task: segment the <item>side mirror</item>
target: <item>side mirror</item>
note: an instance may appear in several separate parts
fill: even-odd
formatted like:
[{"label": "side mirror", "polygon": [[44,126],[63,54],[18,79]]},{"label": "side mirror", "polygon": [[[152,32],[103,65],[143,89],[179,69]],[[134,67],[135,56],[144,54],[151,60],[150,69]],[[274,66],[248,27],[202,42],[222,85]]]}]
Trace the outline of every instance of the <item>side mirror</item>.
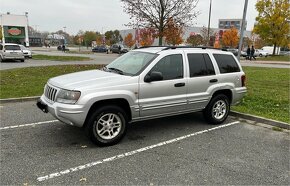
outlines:
[{"label": "side mirror", "polygon": [[154,71],[150,73],[145,76],[144,81],[145,82],[150,83],[148,82],[157,81],[163,80],[163,76],[161,72]]}]

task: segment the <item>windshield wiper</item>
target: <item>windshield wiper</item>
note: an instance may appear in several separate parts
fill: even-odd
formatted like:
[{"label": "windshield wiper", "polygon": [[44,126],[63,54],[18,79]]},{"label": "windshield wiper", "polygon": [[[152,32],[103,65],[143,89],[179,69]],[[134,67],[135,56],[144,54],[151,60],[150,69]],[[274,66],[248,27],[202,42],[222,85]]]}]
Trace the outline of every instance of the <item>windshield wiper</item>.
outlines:
[{"label": "windshield wiper", "polygon": [[109,70],[117,72],[119,74],[123,75],[125,73],[121,70],[116,68],[108,68]]}]

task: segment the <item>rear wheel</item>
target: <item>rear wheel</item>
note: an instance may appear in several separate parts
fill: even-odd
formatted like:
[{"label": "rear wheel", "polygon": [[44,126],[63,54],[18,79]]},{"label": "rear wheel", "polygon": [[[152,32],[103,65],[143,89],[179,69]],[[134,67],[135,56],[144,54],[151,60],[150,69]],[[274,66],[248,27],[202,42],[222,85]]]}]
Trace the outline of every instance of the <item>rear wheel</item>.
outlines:
[{"label": "rear wheel", "polygon": [[25,62],[25,59],[22,59],[19,61],[24,62]]},{"label": "rear wheel", "polygon": [[229,99],[226,95],[222,94],[219,94],[214,97],[213,97],[203,112],[205,118],[209,123],[214,124],[219,124],[223,122],[227,119],[230,108]]},{"label": "rear wheel", "polygon": [[120,107],[113,105],[107,105],[109,106],[104,106],[98,109],[89,116],[89,119],[85,129],[87,135],[91,140],[91,141],[97,145],[102,146],[106,146],[113,145],[119,142],[124,136],[126,132],[127,117],[124,111]]}]

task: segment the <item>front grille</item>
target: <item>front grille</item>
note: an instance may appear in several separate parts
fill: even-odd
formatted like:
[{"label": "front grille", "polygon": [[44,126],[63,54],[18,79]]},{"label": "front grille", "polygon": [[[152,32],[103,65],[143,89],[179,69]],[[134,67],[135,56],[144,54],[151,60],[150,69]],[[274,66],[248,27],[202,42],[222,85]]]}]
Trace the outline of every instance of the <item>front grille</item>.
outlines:
[{"label": "front grille", "polygon": [[54,88],[48,85],[46,85],[45,89],[44,94],[47,99],[51,101],[55,101],[56,96],[57,92],[57,89]]}]

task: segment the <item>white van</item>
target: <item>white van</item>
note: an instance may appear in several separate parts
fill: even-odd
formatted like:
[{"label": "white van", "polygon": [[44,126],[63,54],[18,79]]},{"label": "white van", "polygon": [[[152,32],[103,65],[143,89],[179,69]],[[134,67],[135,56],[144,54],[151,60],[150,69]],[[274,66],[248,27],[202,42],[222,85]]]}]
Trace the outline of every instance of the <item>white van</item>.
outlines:
[{"label": "white van", "polygon": [[[274,46],[265,46],[260,49],[266,52],[268,52],[269,55],[272,55],[273,54]],[[280,47],[276,47],[275,55],[279,55],[280,53]]]}]

